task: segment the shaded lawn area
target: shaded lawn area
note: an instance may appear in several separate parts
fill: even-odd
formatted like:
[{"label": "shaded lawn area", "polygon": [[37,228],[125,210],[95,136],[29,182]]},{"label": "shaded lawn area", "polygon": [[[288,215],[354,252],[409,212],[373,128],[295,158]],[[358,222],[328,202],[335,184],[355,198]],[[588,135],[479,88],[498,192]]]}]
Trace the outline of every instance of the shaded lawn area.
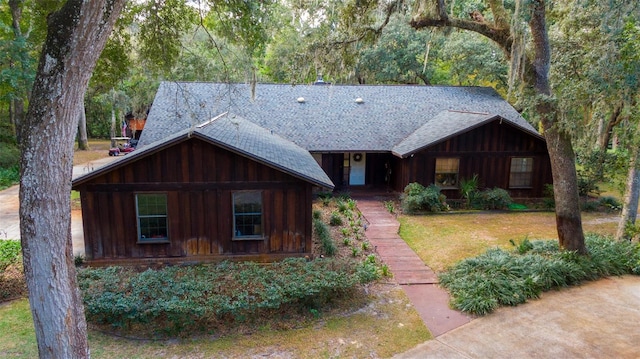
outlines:
[{"label": "shaded lawn area", "polygon": [[[427,265],[437,272],[441,272],[463,259],[480,255],[490,248],[497,247],[505,249],[513,248],[510,239],[517,243],[526,238],[530,240],[539,239],[557,239],[555,216],[554,212],[518,212],[496,213],[479,212],[462,214],[433,214],[416,216],[402,215],[398,217],[400,224],[400,235]],[[593,232],[605,235],[613,235],[616,229],[619,216],[615,214],[591,213],[582,213],[582,219],[585,232]]]},{"label": "shaded lawn area", "polygon": [[[380,287],[370,305],[352,313],[322,318],[311,326],[304,324],[299,329],[279,330],[268,328],[251,328],[251,335],[238,335],[220,338],[204,336],[182,340],[138,340],[104,334],[96,330],[89,330],[89,342],[93,358],[238,358],[257,357],[280,358],[338,358],[391,357],[429,339],[430,335],[417,313],[402,290],[395,285],[377,283]],[[22,299],[0,305],[0,357],[21,358],[37,358],[37,347],[27,299]]]}]

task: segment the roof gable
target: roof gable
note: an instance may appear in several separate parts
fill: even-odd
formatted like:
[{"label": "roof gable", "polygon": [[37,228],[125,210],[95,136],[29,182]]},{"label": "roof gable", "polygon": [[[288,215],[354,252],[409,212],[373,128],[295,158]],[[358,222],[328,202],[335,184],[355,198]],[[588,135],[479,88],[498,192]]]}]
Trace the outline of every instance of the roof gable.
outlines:
[{"label": "roof gable", "polygon": [[324,188],[333,188],[334,185],[309,152],[289,141],[253,123],[235,115],[224,113],[198,125],[180,131],[160,140],[142,147],[126,156],[92,172],[74,179],[73,185],[76,186],[115,168],[130,163],[193,137],[199,138],[203,140],[276,169],[280,170],[293,176]]},{"label": "roof gable", "polygon": [[[471,87],[393,86],[330,86],[256,84],[254,99],[249,85],[241,84],[163,82],[160,87],[148,118],[148,123],[142,135],[140,145],[145,145],[202,122],[224,111],[231,111],[264,128],[270,130],[312,152],[346,152],[351,151],[388,152],[433,120],[439,121],[438,115],[446,111],[452,111],[445,119],[454,121],[447,128],[452,133],[461,131],[453,124],[464,124],[468,112],[485,113],[491,117],[499,116],[516,127],[533,134],[538,133],[520,114],[491,88]],[[434,131],[435,126],[425,127]]]},{"label": "roof gable", "polygon": [[[397,156],[403,158],[427,147],[478,127],[497,119],[503,120],[500,116],[492,115],[485,113],[461,112],[457,111],[443,111],[415,131],[391,149],[392,153]],[[529,131],[525,131],[537,138],[542,140],[542,136],[536,133]]]}]

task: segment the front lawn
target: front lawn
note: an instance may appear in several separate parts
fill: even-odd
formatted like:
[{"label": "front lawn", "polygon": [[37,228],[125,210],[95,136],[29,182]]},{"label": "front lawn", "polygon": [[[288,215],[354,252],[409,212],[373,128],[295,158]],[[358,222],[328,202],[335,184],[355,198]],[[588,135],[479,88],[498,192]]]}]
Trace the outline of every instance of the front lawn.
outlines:
[{"label": "front lawn", "polygon": [[472,314],[483,315],[489,313],[502,305],[516,305],[539,296],[541,292],[611,275],[640,274],[640,248],[636,242],[616,242],[611,239],[617,225],[618,215],[598,213],[583,213],[583,226],[587,236],[586,244],[591,256],[583,257],[570,252],[558,251],[555,213],[545,212],[517,213],[482,213],[465,214],[442,214],[415,216],[403,215],[399,218],[401,224],[400,233],[402,237],[427,265],[439,273],[440,284],[450,292],[452,307]]},{"label": "front lawn", "polygon": [[[90,327],[89,338],[92,358],[219,357],[232,358],[260,357],[295,358],[342,357],[389,357],[405,351],[430,338],[428,330],[400,287],[383,277],[381,281],[371,281],[384,273],[383,268],[373,264],[378,260],[363,235],[362,222],[351,202],[330,200],[314,205],[314,220],[326,223],[326,230],[333,239],[333,257],[328,256],[326,239],[314,238],[314,247],[325,257],[314,261],[296,259],[277,266],[227,263],[189,267],[171,267],[161,271],[139,272],[121,268],[103,269],[80,269],[79,279],[85,298],[85,308]],[[0,353],[15,358],[33,358],[37,351],[27,299],[21,299],[0,305],[0,328],[4,334],[0,342]],[[224,283],[228,283],[229,293],[223,293]],[[332,221],[342,225],[328,225]]]},{"label": "front lawn", "polygon": [[[437,272],[442,271],[463,259],[480,255],[488,249],[496,247],[507,249],[512,248],[510,240],[517,242],[526,238],[533,239],[557,239],[557,232],[555,224],[555,214],[551,212],[510,212],[504,213],[476,212],[478,213],[421,215],[417,216],[402,215],[398,218],[401,224],[400,235],[427,265]],[[582,216],[584,231],[606,235],[614,235],[617,226],[619,215],[590,212],[584,212]]]}]

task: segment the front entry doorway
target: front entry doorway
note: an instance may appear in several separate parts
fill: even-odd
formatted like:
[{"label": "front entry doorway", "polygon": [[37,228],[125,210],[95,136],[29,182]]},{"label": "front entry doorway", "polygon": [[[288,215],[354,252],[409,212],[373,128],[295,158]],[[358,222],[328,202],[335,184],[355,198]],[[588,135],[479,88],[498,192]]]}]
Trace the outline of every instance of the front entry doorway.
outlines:
[{"label": "front entry doorway", "polygon": [[366,161],[366,153],[345,153],[345,159],[349,161],[349,185],[352,186],[365,185]]}]

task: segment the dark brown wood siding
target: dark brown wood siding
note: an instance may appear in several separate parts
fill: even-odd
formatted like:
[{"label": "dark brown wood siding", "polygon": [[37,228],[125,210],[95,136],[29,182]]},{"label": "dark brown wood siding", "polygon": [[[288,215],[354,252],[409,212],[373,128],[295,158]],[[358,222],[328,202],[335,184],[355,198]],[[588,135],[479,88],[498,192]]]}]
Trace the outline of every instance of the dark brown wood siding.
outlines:
[{"label": "dark brown wood siding", "polygon": [[[119,167],[77,187],[81,194],[86,256],[90,261],[132,258],[209,257],[214,258],[230,255],[253,255],[267,260],[273,255],[310,253],[312,245],[311,217],[312,185],[283,172],[198,139],[192,138],[161,151]],[[137,193],[151,193],[167,193],[169,243],[138,243],[135,197]],[[256,190],[262,192],[263,210],[263,239],[233,240],[233,224],[232,193],[245,190]]]},{"label": "dark brown wood siding", "polygon": [[[429,147],[401,161],[400,171],[395,178],[397,191],[402,191],[406,185],[412,182],[417,182],[426,186],[435,182],[435,166],[436,158],[459,158],[459,179],[470,179],[474,174],[478,175],[481,189],[498,187],[508,190],[512,198],[543,198],[544,185],[552,183],[551,169],[550,162],[545,142],[541,139],[526,133],[510,125],[497,120]],[[510,163],[512,157],[533,157],[533,172],[531,188],[509,188]],[[448,198],[460,198],[459,190],[442,190]]]}]

